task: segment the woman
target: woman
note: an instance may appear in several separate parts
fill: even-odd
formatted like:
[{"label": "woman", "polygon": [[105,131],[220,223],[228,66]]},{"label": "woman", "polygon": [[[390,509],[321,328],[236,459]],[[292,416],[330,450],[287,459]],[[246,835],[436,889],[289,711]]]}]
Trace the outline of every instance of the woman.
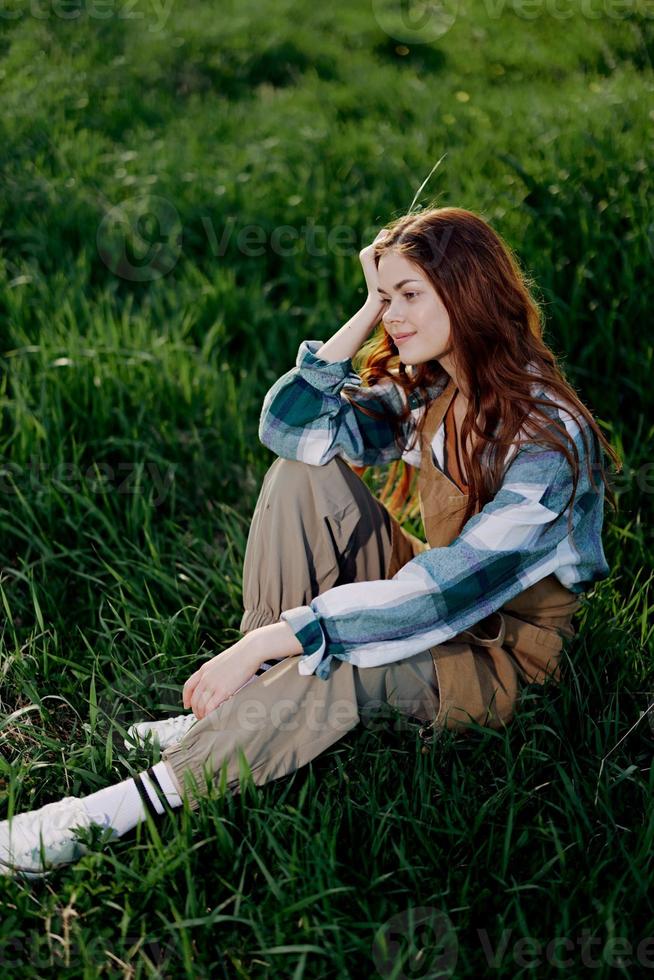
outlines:
[{"label": "woman", "polygon": [[[150,732],[164,748],[161,761],[143,773],[81,799],[71,797],[0,823],[0,860],[5,873],[34,874],[74,859],[85,850],[75,831],[98,823],[119,837],[145,818],[180,806],[185,795],[194,809],[213,781],[237,793],[244,758],[257,785],[290,773],[314,758],[369,715],[388,705],[425,723],[422,733],[507,725],[513,714],[521,684],[559,680],[558,661],[582,593],[609,573],[601,543],[605,477],[600,446],[620,465],[591,415],[564,378],[542,336],[541,314],[511,250],[480,216],[459,208],[437,208],[395,219],[360,255],[369,294],[363,306],[328,342],[302,341],[295,364],[265,395],[259,437],[278,457],[266,474],[250,528],[244,567],[243,638],[196,670],[183,687],[183,704],[192,714],[134,727],[133,739]],[[366,467],[394,461],[387,487],[401,468],[402,477],[386,508],[360,478]],[[426,542],[402,530],[400,506],[412,497],[412,478],[419,467],[418,495]],[[360,376],[352,370],[352,360],[381,319],[382,328],[366,351]]]}]

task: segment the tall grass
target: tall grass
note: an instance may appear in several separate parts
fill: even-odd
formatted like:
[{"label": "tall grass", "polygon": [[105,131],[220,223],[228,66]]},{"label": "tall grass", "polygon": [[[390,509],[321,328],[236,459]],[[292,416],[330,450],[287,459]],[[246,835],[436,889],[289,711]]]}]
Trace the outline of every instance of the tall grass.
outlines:
[{"label": "tall grass", "polygon": [[[507,238],[539,285],[551,343],[569,378],[624,458],[617,515],[608,512],[603,543],[613,573],[585,598],[559,688],[528,688],[511,730],[444,736],[423,754],[415,725],[397,717],[355,729],[307,767],[261,788],[244,776],[241,794],[212,793],[201,808],[93,851],[45,883],[0,882],[0,963],[20,976],[438,976],[516,976],[557,973],[567,956],[571,975],[634,976],[651,965],[642,942],[654,933],[649,899],[652,841],[652,683],[652,269],[654,238],[649,171],[652,154],[652,19],[630,7],[618,15],[584,16],[581,4],[562,22],[545,2],[534,19],[519,15],[520,5],[460,2],[453,27],[429,44],[403,41],[388,33],[390,4],[191,3],[159,10],[144,2],[101,19],[81,4],[78,18],[24,4],[5,5],[1,52],[0,457],[0,792],[2,817],[69,794],[82,795],[139,770],[152,756],[123,748],[120,733],[133,720],[179,710],[181,685],[202,659],[239,638],[241,572],[249,521],[271,454],[257,442],[258,417],[265,390],[292,364],[301,339],[327,339],[364,298],[358,252],[390,216],[404,211],[435,160],[446,154],[423,197],[478,210]],[[422,909],[428,924],[411,931]]]}]

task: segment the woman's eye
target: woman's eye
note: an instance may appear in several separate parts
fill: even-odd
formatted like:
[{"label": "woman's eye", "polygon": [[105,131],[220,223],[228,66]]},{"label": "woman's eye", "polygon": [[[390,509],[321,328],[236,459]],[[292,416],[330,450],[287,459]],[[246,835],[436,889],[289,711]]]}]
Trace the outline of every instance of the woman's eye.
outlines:
[{"label": "woman's eye", "polygon": [[[403,297],[407,299],[415,297],[418,293],[411,291],[409,291],[405,293],[404,292]],[[382,297],[381,298],[382,303],[387,304],[391,301],[388,298]]]}]

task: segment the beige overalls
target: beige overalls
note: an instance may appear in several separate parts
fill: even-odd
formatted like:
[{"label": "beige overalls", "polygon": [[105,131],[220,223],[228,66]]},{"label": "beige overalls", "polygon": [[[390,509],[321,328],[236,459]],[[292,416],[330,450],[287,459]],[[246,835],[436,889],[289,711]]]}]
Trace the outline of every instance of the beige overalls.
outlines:
[{"label": "beige overalls", "polygon": [[[347,661],[334,659],[328,679],[299,674],[295,655],[279,661],[190,728],[182,740],[162,752],[180,787],[186,788],[192,808],[214,782],[240,792],[241,749],[257,785],[287,775],[316,757],[356,726],[384,716],[386,705],[396,709],[396,720],[412,717],[423,723],[420,734],[426,743],[445,729],[463,730],[472,722],[499,729],[512,717],[520,681],[542,683],[548,671],[559,681],[558,661],[564,638],[576,635],[570,619],[581,601],[550,575],[490,616],[446,642],[399,661],[360,669]],[[277,457],[265,475],[250,526],[243,569],[243,614],[239,628],[245,633],[280,620],[281,611],[309,604],[313,598],[341,584],[390,578],[422,550],[449,545],[459,533],[465,495],[432,461],[431,441],[457,390],[452,383],[430,404],[425,422],[418,490],[427,544],[405,531],[350,465],[338,455],[321,467]],[[454,453],[447,471],[460,478]]]},{"label": "beige overalls", "polygon": [[[525,683],[542,683],[548,675],[558,683],[560,679],[559,661],[564,639],[574,637],[575,631],[571,621],[581,602],[580,598],[562,585],[554,574],[550,574],[477,624],[431,650],[439,685],[440,711],[431,726],[460,729],[469,726],[469,716],[479,724],[498,729],[512,717],[520,679]],[[393,518],[393,560],[389,569],[389,578],[420,551],[449,545],[461,533],[463,516],[468,495],[436,466],[432,458],[431,444],[437,430],[451,405],[457,389],[451,379],[442,394],[430,403],[422,434],[421,463],[418,486],[421,512],[427,544],[403,531]],[[455,473],[460,476],[455,456],[450,452],[450,461]],[[448,434],[445,445],[454,445]]]}]

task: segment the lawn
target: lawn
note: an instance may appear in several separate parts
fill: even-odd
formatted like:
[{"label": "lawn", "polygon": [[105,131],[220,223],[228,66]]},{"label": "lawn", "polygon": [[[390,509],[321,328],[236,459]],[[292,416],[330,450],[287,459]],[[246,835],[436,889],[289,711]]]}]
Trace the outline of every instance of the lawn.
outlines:
[{"label": "lawn", "polygon": [[654,14],[647,3],[606,0],[464,0],[408,10],[389,0],[318,5],[305,0],[170,4],[124,0],[3,4],[0,49],[0,304],[0,818],[69,795],[83,795],[142,770],[156,755],[124,748],[119,732],[135,720],[181,711],[181,685],[200,662],[239,639],[242,565],[250,518],[272,454],[257,439],[260,405],[271,384],[292,366],[302,339],[326,340],[354,313],[365,296],[358,252],[390,218],[407,210],[436,161],[444,157],[416,203],[456,204],[482,213],[517,251],[546,313],[546,336],[571,382],[625,462],[614,480],[619,512],[606,508],[603,541],[612,574],[585,596],[559,687],[529,687],[509,730],[445,735],[423,754],[417,723],[361,726],[293,775],[257,788],[244,772],[241,794],[213,793],[200,807],[92,852],[42,883],[0,879],[0,963],[12,977],[416,977],[637,976],[654,967],[654,918],[651,909],[654,720],[643,712],[654,701],[652,594],[654,458],[652,301],[654,238],[652,203]]}]

